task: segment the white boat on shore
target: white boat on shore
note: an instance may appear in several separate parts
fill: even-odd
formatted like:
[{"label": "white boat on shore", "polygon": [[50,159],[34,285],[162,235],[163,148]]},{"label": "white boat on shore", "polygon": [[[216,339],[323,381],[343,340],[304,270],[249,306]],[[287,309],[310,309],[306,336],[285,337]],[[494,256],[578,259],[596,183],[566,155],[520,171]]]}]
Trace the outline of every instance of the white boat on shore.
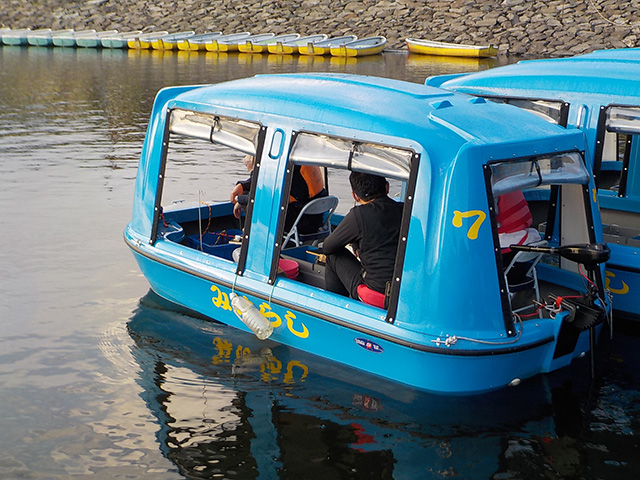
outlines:
[{"label": "white boat on shore", "polygon": [[37,46],[48,47],[53,45],[53,37],[60,35],[68,35],[74,31],[71,29],[62,29],[58,30],[43,29],[32,31],[27,34],[27,41],[29,45],[33,46]]},{"label": "white boat on shore", "polygon": [[201,34],[197,34],[183,38],[177,42],[177,46],[178,50],[187,51],[206,51],[206,44],[211,42],[214,39],[222,36],[222,32],[208,32]]},{"label": "white boat on shore", "polygon": [[268,52],[272,54],[286,55],[297,54],[299,53],[299,48],[301,45],[305,45],[317,43],[325,40],[329,37],[325,34],[318,34],[301,37],[288,42],[278,41],[268,45]]},{"label": "white boat on shore", "polygon": [[323,41],[299,46],[299,53],[303,55],[313,55],[317,56],[330,55],[332,47],[337,47],[356,40],[359,38],[355,35],[348,35],[344,36],[329,38]]},{"label": "white boat on shore", "polygon": [[119,33],[109,36],[102,37],[100,40],[102,48],[123,49],[128,47],[127,43],[129,39],[132,39],[140,35],[143,32],[139,31],[132,31],[121,33]]},{"label": "white boat on shore", "polygon": [[80,35],[76,36],[76,46],[86,48],[96,48],[102,46],[101,41],[104,38],[116,35],[118,34],[118,30],[113,30],[97,32],[92,34]]}]

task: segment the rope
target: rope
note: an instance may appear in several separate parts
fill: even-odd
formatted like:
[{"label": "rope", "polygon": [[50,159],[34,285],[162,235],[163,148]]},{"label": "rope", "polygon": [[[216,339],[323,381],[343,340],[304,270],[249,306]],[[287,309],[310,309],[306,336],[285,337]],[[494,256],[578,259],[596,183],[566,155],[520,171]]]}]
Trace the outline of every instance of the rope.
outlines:
[{"label": "rope", "polygon": [[[633,28],[640,26],[640,23],[638,22],[631,23],[627,21],[624,22],[626,23],[616,23],[613,21],[605,17],[601,12],[595,5],[593,0],[589,0],[589,2],[592,7],[599,16],[605,21],[612,25],[617,26],[624,26],[626,25]],[[564,4],[563,2],[563,6],[564,8]]]},{"label": "rope", "polygon": [[458,336],[455,335],[451,336],[447,336],[445,340],[441,340],[439,337],[435,340],[431,340],[431,342],[436,343],[437,347],[443,344],[448,347],[455,344],[459,340],[463,340],[476,343],[490,345],[506,345],[516,343],[520,338],[522,334],[523,330],[523,322],[518,314],[514,313],[514,318],[516,322],[520,324],[520,329],[517,336],[513,340],[507,341],[503,341],[499,342],[476,339],[468,337]]}]

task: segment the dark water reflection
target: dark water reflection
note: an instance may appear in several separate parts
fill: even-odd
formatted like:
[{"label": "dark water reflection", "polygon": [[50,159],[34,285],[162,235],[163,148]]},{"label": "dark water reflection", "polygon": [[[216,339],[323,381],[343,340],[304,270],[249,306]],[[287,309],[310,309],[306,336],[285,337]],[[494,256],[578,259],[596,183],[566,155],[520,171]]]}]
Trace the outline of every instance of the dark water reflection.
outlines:
[{"label": "dark water reflection", "polygon": [[496,60],[481,61],[429,58],[390,53],[374,58],[343,60],[321,58],[21,48],[0,48],[0,406],[0,478],[64,478],[94,474],[101,478],[411,478],[636,478],[638,470],[639,375],[636,331],[619,331],[600,358],[604,376],[590,383],[586,358],[571,369],[527,382],[516,388],[472,398],[450,398],[419,393],[273,343],[266,349],[252,337],[166,306],[148,291],[148,286],[122,241],[121,232],[129,218],[136,167],[154,95],[162,86],[210,83],[267,72],[322,71],[378,75],[421,82],[429,75],[495,67]]}]

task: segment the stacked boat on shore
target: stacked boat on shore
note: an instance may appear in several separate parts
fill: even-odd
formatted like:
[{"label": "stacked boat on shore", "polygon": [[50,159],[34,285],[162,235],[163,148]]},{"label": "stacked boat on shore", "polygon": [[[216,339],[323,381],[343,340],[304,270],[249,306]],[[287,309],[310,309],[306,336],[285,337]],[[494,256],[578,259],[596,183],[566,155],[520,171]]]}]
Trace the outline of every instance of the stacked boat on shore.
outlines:
[{"label": "stacked boat on shore", "polygon": [[144,32],[138,31],[120,32],[116,30],[98,31],[92,29],[77,31],[72,29],[54,30],[48,28],[33,30],[26,28],[14,29],[5,27],[0,29],[0,45],[13,46],[99,48],[168,51],[172,50],[218,52],[267,53],[282,55],[300,54],[305,55],[327,55],[347,57],[364,56],[378,54],[383,51],[387,43],[385,36],[373,36],[360,39],[355,35],[333,37],[323,34],[301,36],[297,33],[284,34],[239,32],[227,34],[218,31],[214,32],[197,33],[192,30],[171,33],[167,31]]}]

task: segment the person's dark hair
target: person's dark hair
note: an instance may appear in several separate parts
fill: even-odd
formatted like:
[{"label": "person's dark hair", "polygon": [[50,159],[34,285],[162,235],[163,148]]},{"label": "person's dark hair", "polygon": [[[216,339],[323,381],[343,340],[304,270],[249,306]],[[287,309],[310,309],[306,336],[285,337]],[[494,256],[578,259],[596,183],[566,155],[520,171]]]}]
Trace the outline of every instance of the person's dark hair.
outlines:
[{"label": "person's dark hair", "polygon": [[350,174],[349,179],[353,192],[362,200],[367,201],[387,194],[386,186],[387,182],[384,177],[367,173],[357,172],[354,171]]}]

